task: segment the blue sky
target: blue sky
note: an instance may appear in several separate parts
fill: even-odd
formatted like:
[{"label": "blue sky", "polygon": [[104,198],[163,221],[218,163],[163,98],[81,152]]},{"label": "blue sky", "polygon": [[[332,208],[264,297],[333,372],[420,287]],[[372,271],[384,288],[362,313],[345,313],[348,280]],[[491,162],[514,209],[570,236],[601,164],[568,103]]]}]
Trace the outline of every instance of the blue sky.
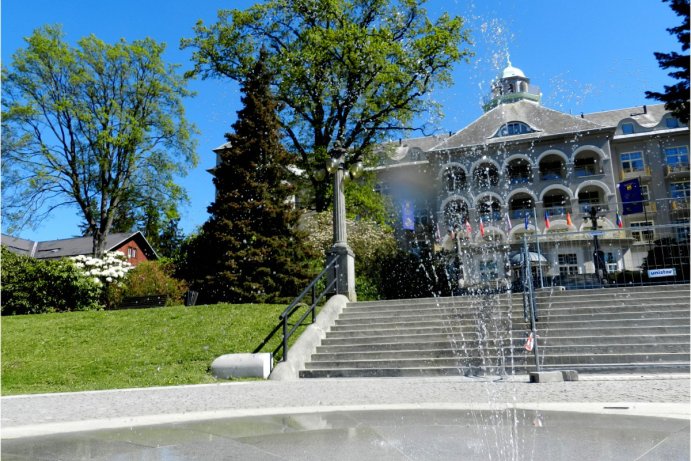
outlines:
[{"label": "blue sky", "polygon": [[[532,83],[541,87],[544,106],[574,114],[586,113],[655,103],[643,97],[646,90],[659,90],[673,82],[657,64],[652,52],[680,51],[676,38],[664,30],[680,23],[667,4],[657,0],[535,0],[531,1],[499,0],[428,0],[427,9],[433,17],[444,11],[465,17],[472,32],[475,56],[470,63],[461,63],[454,69],[454,86],[434,92],[432,98],[443,104],[444,120],[434,121],[440,133],[462,129],[482,114],[481,98],[488,93],[491,80],[505,67],[508,53],[513,65],[523,70]],[[92,33],[110,43],[124,37],[127,41],[148,37],[168,44],[165,56],[168,63],[179,63],[184,71],[191,67],[189,50],[179,51],[179,39],[192,36],[192,28],[196,21],[213,22],[219,8],[245,8],[256,2],[245,0],[227,1],[151,0],[104,2],[88,0],[2,0],[2,63],[9,66],[13,52],[24,45],[23,39],[43,24],[61,24],[70,43]],[[235,83],[219,80],[197,80],[189,86],[198,95],[186,101],[187,117],[201,131],[198,140],[199,165],[179,182],[189,191],[190,203],[181,209],[181,227],[185,233],[190,233],[207,219],[206,209],[213,199],[212,180],[206,170],[213,166],[215,158],[212,149],[222,144],[240,108],[240,96]],[[73,237],[78,234],[78,211],[64,208],[35,229],[24,229],[15,235],[28,239],[43,240]]]}]

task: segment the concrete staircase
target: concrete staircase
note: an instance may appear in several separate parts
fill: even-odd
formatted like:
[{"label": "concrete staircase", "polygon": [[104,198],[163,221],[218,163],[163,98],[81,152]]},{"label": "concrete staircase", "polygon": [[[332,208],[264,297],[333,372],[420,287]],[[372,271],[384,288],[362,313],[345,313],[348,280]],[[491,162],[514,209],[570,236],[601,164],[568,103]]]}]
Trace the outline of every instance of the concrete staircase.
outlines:
[{"label": "concrete staircase", "polygon": [[[529,326],[524,320],[521,294],[501,294],[488,296],[435,298],[349,303],[300,373],[301,378],[334,377],[463,376],[522,374],[535,370],[535,354],[524,349]],[[571,369],[586,373],[647,372],[689,372],[690,348],[690,285],[667,285],[662,286],[563,291],[546,290],[538,293],[538,357],[542,370]]]}]

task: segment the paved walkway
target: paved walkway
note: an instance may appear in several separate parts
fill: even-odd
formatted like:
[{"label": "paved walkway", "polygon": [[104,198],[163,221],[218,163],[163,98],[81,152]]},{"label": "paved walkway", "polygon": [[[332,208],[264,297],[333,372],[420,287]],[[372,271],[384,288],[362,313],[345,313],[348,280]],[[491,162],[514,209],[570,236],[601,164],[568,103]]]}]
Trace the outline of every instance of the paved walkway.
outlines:
[{"label": "paved walkway", "polygon": [[[526,427],[542,427],[541,418],[557,418],[553,412],[575,412],[563,420],[588,426],[603,418],[615,418],[616,422],[599,422],[601,435],[624,423],[648,432],[650,424],[633,424],[637,417],[656,417],[655,430],[664,428],[662,433],[638,437],[649,441],[624,457],[598,459],[664,459],[639,455],[650,452],[660,456],[660,450],[670,450],[678,456],[665,459],[689,459],[690,380],[687,374],[664,375],[581,375],[578,382],[530,384],[525,376],[503,380],[492,378],[429,378],[319,379],[291,381],[250,381],[207,385],[2,397],[3,459],[116,459],[115,454],[135,449],[150,450],[125,459],[303,459],[328,454],[334,459],[351,459],[361,450],[365,459],[453,459],[459,453],[448,443],[469,427],[484,428],[477,438],[488,432],[504,438],[491,422],[497,419],[492,414],[514,414],[499,418],[500,424],[522,428],[517,419],[526,419]],[[441,425],[455,428],[454,436],[447,434],[434,444],[450,450],[447,454],[420,454],[421,433]],[[331,452],[334,441],[304,435],[330,428],[330,437],[352,441],[347,455]],[[297,432],[283,446],[262,447],[269,434],[281,434]],[[507,450],[497,441],[493,441],[468,453],[487,459],[487,450]],[[400,421],[402,425],[387,425],[407,434],[383,434],[381,420]],[[237,455],[217,457],[211,453],[228,449],[229,443]],[[556,455],[553,444],[539,449],[540,453]],[[197,447],[201,435],[216,442]],[[500,455],[497,459],[533,459],[515,455]],[[571,429],[557,435],[565,443],[570,433],[578,434]],[[365,448],[373,443],[384,451],[368,452]],[[417,439],[408,451],[400,444]],[[67,453],[75,450],[75,442],[81,454],[65,457]],[[534,445],[542,431],[527,438]],[[301,452],[291,452],[290,446],[298,442]],[[226,433],[229,424],[236,429],[233,436]],[[591,460],[602,454],[600,446]],[[620,442],[621,434],[609,434]],[[405,419],[417,421],[412,427]]]}]

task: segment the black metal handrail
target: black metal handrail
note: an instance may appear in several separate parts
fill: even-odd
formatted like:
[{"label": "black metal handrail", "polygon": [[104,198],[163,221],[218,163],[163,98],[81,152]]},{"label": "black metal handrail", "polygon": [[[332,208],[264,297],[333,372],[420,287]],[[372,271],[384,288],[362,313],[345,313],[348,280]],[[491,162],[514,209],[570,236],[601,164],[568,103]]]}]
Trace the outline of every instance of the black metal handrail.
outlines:
[{"label": "black metal handrail", "polygon": [[[315,309],[317,305],[326,294],[330,292],[331,288],[335,287],[335,292],[338,293],[339,266],[338,259],[334,257],[326,266],[325,268],[293,301],[279,316],[279,322],[254,351],[252,353],[258,353],[275,335],[282,328],[283,337],[281,342],[271,353],[272,362],[278,352],[282,349],[282,356],[281,361],[287,360],[288,352],[288,340],[303,323],[306,318],[311,314],[311,323],[315,323]],[[312,303],[308,310],[301,316],[299,320],[292,325],[292,329],[288,329],[290,317],[301,307],[302,299],[311,291],[312,297]],[[331,268],[334,272],[332,282],[327,283],[319,295],[316,294],[316,286],[322,278],[324,278]]]},{"label": "black metal handrail", "polygon": [[529,341],[532,341],[531,349],[534,355],[536,371],[541,372],[540,368],[538,348],[537,321],[538,321],[536,299],[531,268],[530,258],[526,236],[524,234],[522,264],[524,285],[523,290],[523,296],[524,318],[530,325]]}]

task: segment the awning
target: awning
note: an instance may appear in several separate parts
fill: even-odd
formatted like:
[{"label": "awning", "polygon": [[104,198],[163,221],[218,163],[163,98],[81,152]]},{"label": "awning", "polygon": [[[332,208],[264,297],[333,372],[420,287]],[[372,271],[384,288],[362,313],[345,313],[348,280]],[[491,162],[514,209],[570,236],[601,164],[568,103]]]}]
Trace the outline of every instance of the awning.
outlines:
[{"label": "awning", "polygon": [[[546,258],[542,255],[535,252],[529,252],[529,259],[532,266],[537,266],[539,265],[544,266],[548,266],[549,264]],[[509,258],[512,266],[519,266],[522,264],[523,256],[522,252],[515,252],[510,254]]]}]

